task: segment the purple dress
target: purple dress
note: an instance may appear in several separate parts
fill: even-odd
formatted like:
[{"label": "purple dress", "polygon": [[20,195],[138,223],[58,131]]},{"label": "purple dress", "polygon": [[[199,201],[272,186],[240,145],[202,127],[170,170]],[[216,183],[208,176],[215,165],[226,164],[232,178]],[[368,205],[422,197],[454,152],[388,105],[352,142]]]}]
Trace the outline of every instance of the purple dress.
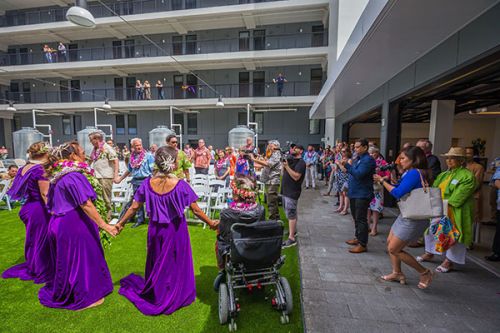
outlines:
[{"label": "purple dress", "polygon": [[97,226],[83,211],[80,206],[89,199],[95,200],[96,194],[84,175],[78,172],[72,172],[63,176],[50,188],[48,196],[48,208],[52,215],[49,223],[48,236],[55,273],[53,280],[47,283],[39,292],[39,299],[42,304],[48,307],[75,310],[82,309],[94,303],[113,291],[113,286],[109,270],[104,257],[104,253],[100,241],[99,230]]},{"label": "purple dress", "polygon": [[19,215],[26,228],[25,253],[25,258],[26,262],[16,265],[3,272],[2,278],[18,278],[22,280],[34,280],[35,283],[46,283],[52,276],[53,272],[51,262],[49,247],[47,240],[47,232],[50,216],[46,208],[39,190],[38,181],[45,180],[43,167],[40,165],[33,165],[23,176],[22,172],[25,167],[21,168],[18,172],[11,187],[7,193],[13,200],[27,199],[25,203],[20,210]]},{"label": "purple dress", "polygon": [[185,208],[197,200],[197,196],[186,182],[181,179],[169,193],[161,194],[155,193],[150,184],[150,177],[141,184],[134,197],[134,201],[145,203],[150,220],[148,228],[147,255],[145,273],[145,278],[132,274],[121,280],[119,293],[128,298],[144,315],[151,315],[170,314],[182,307],[187,306],[196,300],[195,280],[190,242],[186,219],[184,213]]}]

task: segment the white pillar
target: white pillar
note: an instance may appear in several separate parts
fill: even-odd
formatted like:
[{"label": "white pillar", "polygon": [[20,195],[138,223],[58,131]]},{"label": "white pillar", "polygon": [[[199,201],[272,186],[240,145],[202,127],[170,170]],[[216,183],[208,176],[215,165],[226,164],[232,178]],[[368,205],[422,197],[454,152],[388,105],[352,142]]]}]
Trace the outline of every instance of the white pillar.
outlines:
[{"label": "white pillar", "polygon": [[325,121],[325,136],[324,134],[325,140],[325,146],[327,145],[334,146],[335,142],[335,118],[326,118]]},{"label": "white pillar", "polygon": [[433,153],[438,156],[448,151],[451,146],[452,142],[453,127],[455,112],[455,100],[432,100],[431,108],[429,140],[433,143]]}]

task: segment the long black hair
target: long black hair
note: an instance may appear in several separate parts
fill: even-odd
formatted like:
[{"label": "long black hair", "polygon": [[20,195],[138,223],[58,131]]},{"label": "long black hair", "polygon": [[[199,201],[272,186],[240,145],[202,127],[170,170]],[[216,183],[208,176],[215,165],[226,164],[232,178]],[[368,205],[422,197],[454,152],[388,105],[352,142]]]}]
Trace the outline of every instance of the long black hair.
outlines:
[{"label": "long black hair", "polygon": [[415,146],[410,146],[410,147],[403,149],[402,152],[408,159],[412,161],[411,168],[420,170],[423,177],[425,181],[429,184],[433,181],[430,170],[429,171],[428,163],[426,155],[423,150],[419,147]]}]

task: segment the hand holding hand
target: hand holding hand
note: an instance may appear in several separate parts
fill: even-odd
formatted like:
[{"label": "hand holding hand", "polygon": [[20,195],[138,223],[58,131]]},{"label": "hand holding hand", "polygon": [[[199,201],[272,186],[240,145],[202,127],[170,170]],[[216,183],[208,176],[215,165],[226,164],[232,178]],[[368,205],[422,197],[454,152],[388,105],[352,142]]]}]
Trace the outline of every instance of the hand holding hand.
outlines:
[{"label": "hand holding hand", "polygon": [[119,177],[117,177],[113,179],[113,181],[116,185],[117,184],[121,183],[121,178]]},{"label": "hand holding hand", "polygon": [[113,237],[117,237],[116,236],[119,232],[116,226],[111,226],[113,225],[106,224],[103,228],[105,231]]},{"label": "hand holding hand", "polygon": [[381,183],[383,179],[380,175],[375,174],[373,175],[373,179],[376,183],[377,182]]},{"label": "hand holding hand", "polygon": [[219,220],[212,220],[212,224],[210,225],[210,229],[215,230],[217,230],[218,226],[220,222]]},{"label": "hand holding hand", "polygon": [[122,233],[121,232],[124,228],[125,224],[124,226],[123,222],[119,223],[118,223],[114,226],[117,228],[118,232],[118,233]]}]

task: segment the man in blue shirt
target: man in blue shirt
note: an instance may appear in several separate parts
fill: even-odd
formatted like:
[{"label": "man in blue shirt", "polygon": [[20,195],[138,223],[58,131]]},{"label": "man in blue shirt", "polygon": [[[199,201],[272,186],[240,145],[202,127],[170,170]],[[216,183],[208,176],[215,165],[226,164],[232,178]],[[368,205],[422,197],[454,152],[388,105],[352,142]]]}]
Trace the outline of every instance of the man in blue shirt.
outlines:
[{"label": "man in blue shirt", "polygon": [[[132,178],[131,182],[134,195],[136,191],[145,179],[152,176],[155,163],[155,158],[151,153],[143,148],[142,141],[140,138],[135,138],[131,140],[132,153],[128,165],[128,169],[116,182],[120,183],[131,174]],[[131,228],[135,228],[144,223],[145,218],[144,215],[144,208],[143,206],[138,210],[136,222]],[[133,199],[133,194],[131,199],[122,210],[120,217],[125,213],[132,203]]]},{"label": "man in blue shirt", "polygon": [[273,79],[273,84],[274,82],[277,86],[277,90],[278,96],[282,96],[284,85],[287,81],[285,77],[281,74],[283,73],[279,73],[277,77]]},{"label": "man in blue shirt", "polygon": [[[484,258],[490,261],[496,261],[496,262],[500,261],[500,165],[497,165],[495,171],[495,172],[491,180],[497,191],[496,204],[496,230],[492,247],[492,251],[493,253],[489,256]],[[496,161],[500,162],[500,159],[497,158]]]},{"label": "man in blue shirt", "polygon": [[315,189],[315,182],[317,175],[317,169],[316,167],[319,160],[319,156],[312,145],[309,145],[307,151],[304,155],[303,159],[306,164],[306,173],[305,177],[306,185],[306,189],[310,189],[309,188],[310,183],[312,183],[312,188]]},{"label": "man in blue shirt", "polygon": [[349,174],[348,192],[348,196],[350,200],[351,213],[355,223],[355,238],[346,242],[347,244],[355,246],[348,251],[354,253],[362,253],[367,251],[368,235],[368,229],[367,213],[370,202],[373,198],[373,175],[376,169],[376,162],[368,153],[368,141],[365,139],[360,139],[355,142],[354,149],[358,157],[353,161],[352,165],[341,161],[335,161],[339,166],[345,168]]}]

